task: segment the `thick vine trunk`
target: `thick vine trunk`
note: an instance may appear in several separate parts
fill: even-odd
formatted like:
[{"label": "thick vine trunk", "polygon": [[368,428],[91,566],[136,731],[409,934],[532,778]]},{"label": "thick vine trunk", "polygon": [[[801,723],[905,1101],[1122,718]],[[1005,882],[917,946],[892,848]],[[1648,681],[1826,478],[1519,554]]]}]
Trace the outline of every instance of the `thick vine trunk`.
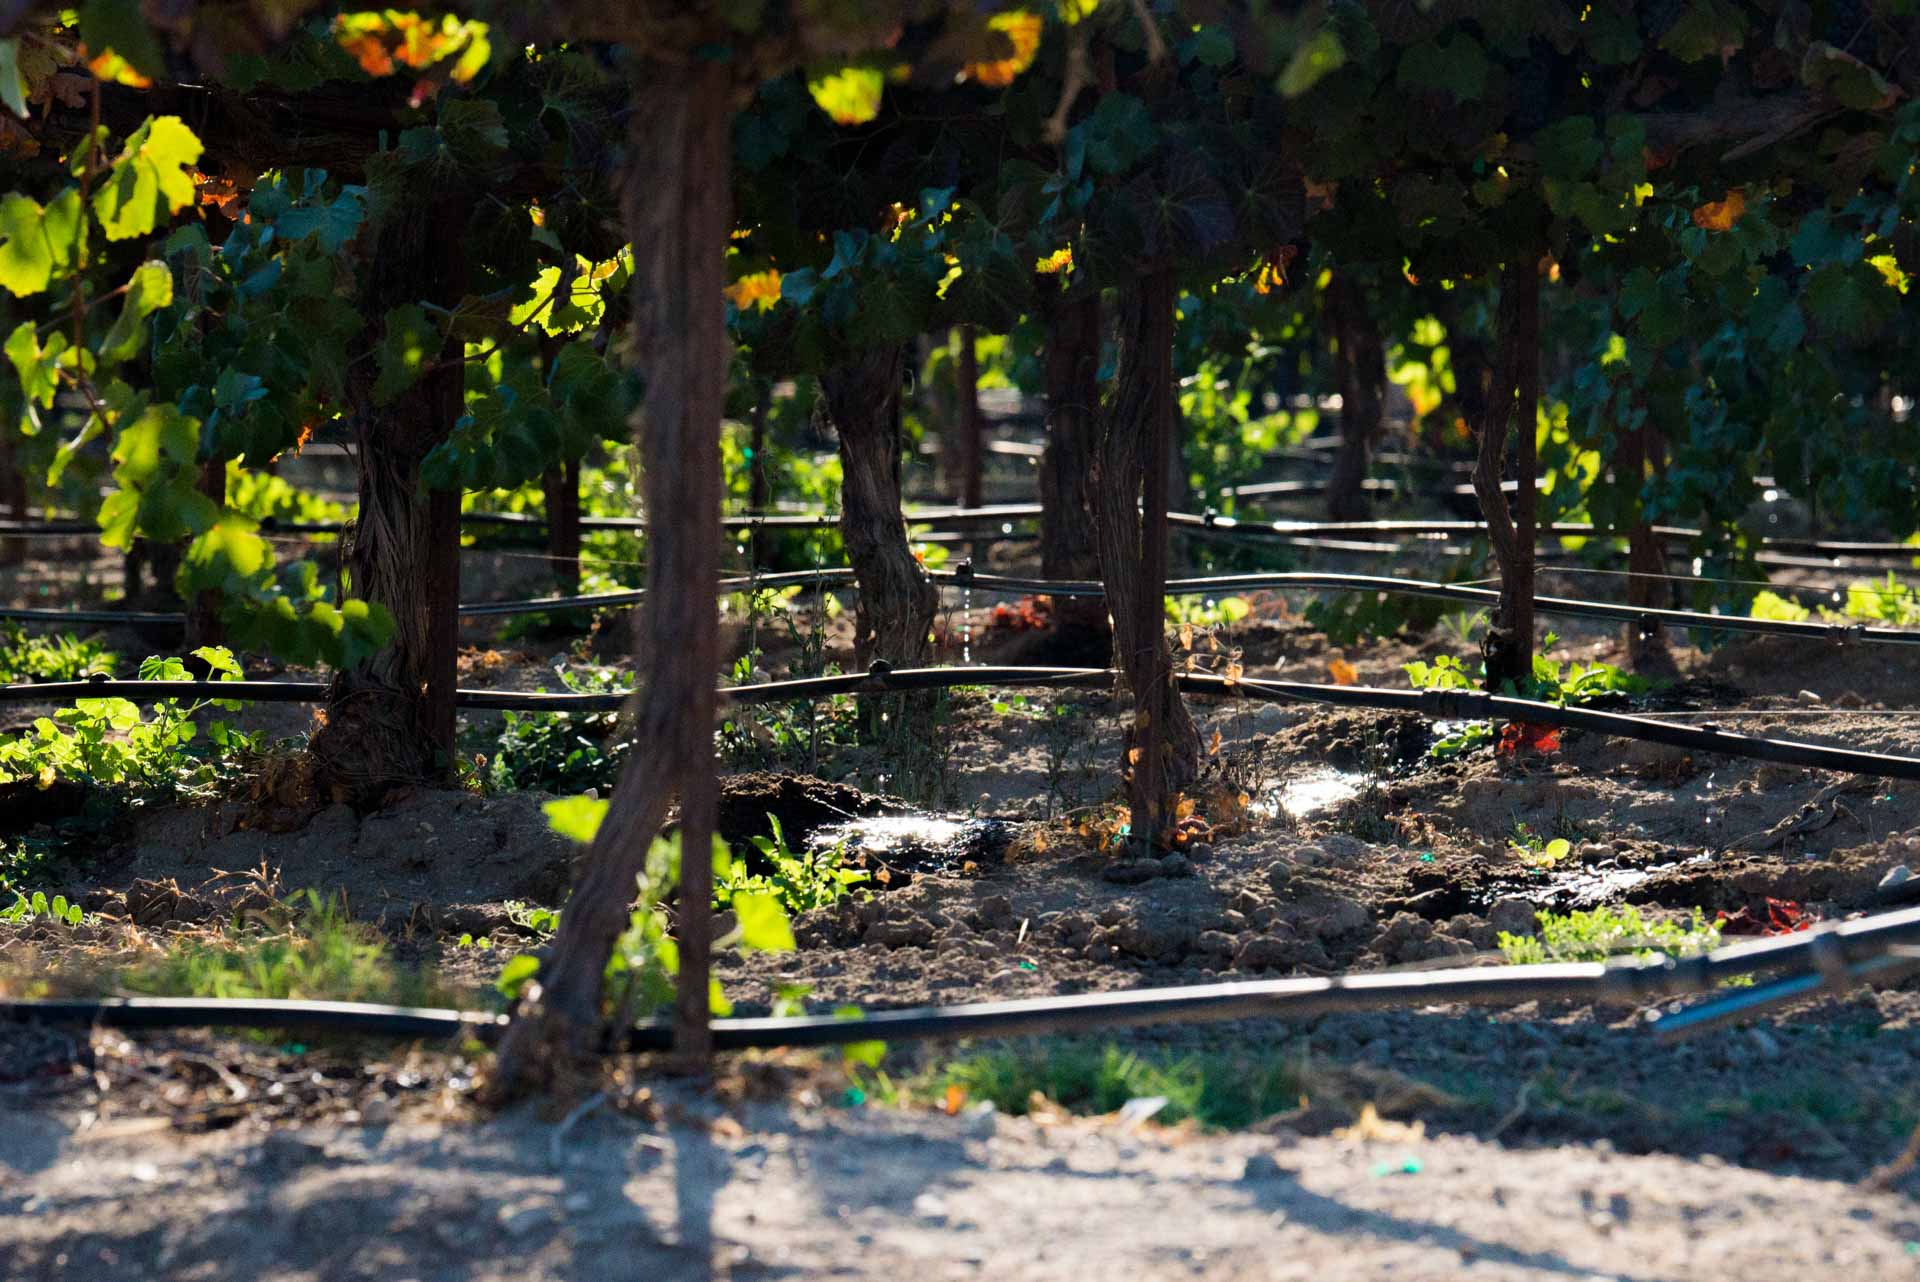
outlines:
[{"label": "thick vine trunk", "polygon": [[939,596],[909,547],[901,502],[901,404],[906,346],[893,343],[873,349],[830,370],[820,379],[829,415],[835,426],[844,474],[840,527],[848,559],[857,579],[855,659],[862,668],[881,658],[897,668],[920,666],[930,654],[929,635]]},{"label": "thick vine trunk", "polygon": [[683,859],[678,907],[680,973],[675,1042],[686,1061],[701,1064],[710,1052],[708,993],[711,881],[710,846],[718,797],[712,747],[718,655],[715,586],[720,565],[722,496],[719,439],[729,355],[722,296],[729,221],[729,136],[732,90],[724,63],[707,62],[685,67],[645,65],[634,79],[633,130],[622,193],[626,227],[635,250],[633,351],[646,354],[648,380],[638,430],[644,455],[647,510],[654,519],[649,538],[648,595],[638,615],[637,640],[645,683],[636,708],[635,741],[649,746],[626,767],[591,849],[580,867],[551,958],[502,1042],[495,1086],[509,1092],[536,1084],[596,1053],[602,1042],[603,974],[613,946],[626,925],[636,883],[676,787],[680,792]]},{"label": "thick vine trunk", "polygon": [[1106,409],[1093,468],[1096,547],[1115,629],[1115,652],[1135,702],[1135,716],[1125,738],[1123,761],[1128,781],[1133,834],[1143,845],[1163,844],[1175,794],[1197,776],[1200,759],[1199,735],[1177,690],[1164,623],[1166,463],[1166,446],[1175,412],[1172,360],[1175,290],[1170,269],[1152,270],[1124,296],[1119,320],[1120,362],[1116,390]]},{"label": "thick vine trunk", "polygon": [[1335,363],[1342,403],[1340,421],[1341,439],[1328,487],[1328,513],[1332,520],[1362,520],[1370,516],[1371,505],[1364,486],[1370,468],[1372,453],[1382,434],[1386,379],[1383,346],[1379,330],[1368,308],[1364,287],[1348,272],[1335,271],[1327,287],[1326,309],[1329,327],[1337,345]]},{"label": "thick vine trunk", "polygon": [[977,333],[974,325],[961,325],[955,329],[955,400],[954,431],[957,448],[958,483],[955,488],[960,505],[969,508],[981,506],[983,490],[983,447],[978,391]]},{"label": "thick vine trunk", "polygon": [[[1483,644],[1489,689],[1497,689],[1507,680],[1522,685],[1531,675],[1534,640],[1535,523],[1537,471],[1536,420],[1539,385],[1539,288],[1536,262],[1524,257],[1506,265],[1502,277],[1494,376],[1486,417],[1480,426],[1479,448],[1473,479],[1501,579],[1497,614]],[[1502,486],[1506,440],[1510,425],[1516,430],[1515,473],[1518,482],[1515,503],[1510,507]]]},{"label": "thick vine trunk", "polygon": [[558,467],[546,470],[542,479],[547,526],[547,552],[551,560],[557,594],[564,596],[578,595],[580,586],[581,520],[580,499],[580,465],[578,460],[569,460]]},{"label": "thick vine trunk", "polygon": [[[1047,435],[1039,475],[1041,557],[1044,576],[1050,579],[1088,580],[1100,577],[1100,562],[1093,533],[1091,482],[1099,425],[1099,369],[1102,345],[1100,296],[1091,290],[1080,297],[1050,300],[1045,312],[1046,340],[1044,355]],[[1051,600],[1053,654],[1064,659],[1105,667],[1112,651],[1106,600],[1096,597],[1056,597]]]},{"label": "thick vine trunk", "polygon": [[[352,385],[359,509],[342,551],[354,595],[386,608],[395,623],[388,645],[357,666],[337,673],[328,692],[324,723],[309,742],[322,789],[362,809],[379,804],[395,787],[446,780],[451,772],[455,609],[458,599],[458,498],[428,494],[422,487],[422,463],[464,412],[462,363],[440,352],[416,381],[383,404],[374,403],[370,369]],[[450,305],[460,296],[464,253],[450,229],[465,218],[461,201],[439,193],[392,213],[377,232],[362,306],[369,315],[384,316],[391,307],[425,298]]]}]

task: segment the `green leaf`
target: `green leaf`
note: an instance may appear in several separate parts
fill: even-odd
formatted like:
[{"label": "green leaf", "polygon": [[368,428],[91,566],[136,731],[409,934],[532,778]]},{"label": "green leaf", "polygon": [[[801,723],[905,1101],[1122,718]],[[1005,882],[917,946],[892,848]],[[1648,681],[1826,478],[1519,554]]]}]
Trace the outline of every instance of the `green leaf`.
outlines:
[{"label": "green leaf", "polygon": [[0,284],[19,297],[46,290],[55,268],[64,268],[76,260],[82,230],[81,208],[77,189],[68,188],[44,208],[23,193],[11,192],[0,198]]},{"label": "green leaf", "polygon": [[86,0],[79,13],[79,30],[90,54],[98,55],[110,49],[124,59],[138,71],[150,77],[160,77],[165,71],[164,53],[141,11],[140,0]]},{"label": "green leaf", "polygon": [[56,358],[66,345],[64,335],[55,334],[45,350],[39,345],[34,321],[21,321],[8,337],[4,349],[19,379],[23,395],[30,402],[45,408],[51,407],[58,385]]},{"label": "green leaf", "polygon": [[148,119],[131,135],[93,200],[93,212],[111,241],[149,235],[164,219],[193,203],[195,186],[187,170],[196,164],[203,150],[200,140],[177,116],[162,116]]},{"label": "green leaf", "polygon": [[550,800],[542,806],[552,831],[582,844],[591,844],[609,807],[608,800],[579,796]]},{"label": "green leaf", "polygon": [[19,65],[20,39],[16,37],[9,37],[0,41],[0,101],[16,115],[25,119],[29,114],[27,100],[30,88]]},{"label": "green leaf", "polygon": [[1682,61],[1698,61],[1723,55],[1730,50],[1737,50],[1743,43],[1747,28],[1747,18],[1732,0],[1691,0],[1689,7],[1659,41],[1660,47]]},{"label": "green leaf", "polygon": [[120,314],[103,339],[97,356],[103,364],[111,364],[132,358],[140,349],[146,337],[146,319],[155,311],[171,303],[173,295],[173,276],[166,264],[158,260],[149,260],[137,268],[128,282]]},{"label": "green leaf", "polygon": [[750,950],[774,952],[794,950],[796,943],[787,914],[776,895],[763,892],[741,892],[733,895],[729,905],[738,920],[741,945]]},{"label": "green leaf", "polygon": [[1446,42],[1432,41],[1416,44],[1405,49],[1397,70],[1397,81],[1401,86],[1449,93],[1457,103],[1479,99],[1485,92],[1490,64],[1480,43],[1462,31]]},{"label": "green leaf", "polygon": [[517,1000],[525,986],[540,970],[540,959],[530,954],[519,954],[505,962],[495,982],[496,989],[509,1000]]},{"label": "green leaf", "polygon": [[1276,81],[1276,88],[1285,97],[1297,97],[1307,92],[1326,76],[1342,67],[1346,61],[1346,53],[1338,37],[1331,29],[1323,28],[1297,48]]},{"label": "green leaf", "polygon": [[442,340],[439,331],[431,324],[422,308],[414,304],[407,304],[388,311],[382,338],[376,350],[377,374],[373,388],[373,398],[376,404],[386,404],[413,384],[440,350]]}]

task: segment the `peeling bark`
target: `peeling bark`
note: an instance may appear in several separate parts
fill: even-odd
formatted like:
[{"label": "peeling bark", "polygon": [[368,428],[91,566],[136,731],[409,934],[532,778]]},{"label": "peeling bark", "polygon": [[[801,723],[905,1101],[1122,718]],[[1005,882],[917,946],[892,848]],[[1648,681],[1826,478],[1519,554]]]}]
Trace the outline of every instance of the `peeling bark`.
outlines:
[{"label": "peeling bark", "polygon": [[1135,700],[1135,717],[1125,737],[1123,764],[1128,776],[1134,835],[1145,843],[1159,844],[1164,840],[1173,794],[1196,778],[1201,755],[1198,734],[1174,681],[1171,654],[1164,625],[1166,445],[1175,411],[1172,365],[1175,291],[1171,270],[1163,268],[1148,273],[1124,298],[1119,319],[1120,364],[1116,390],[1103,415],[1101,437],[1093,468],[1096,546],[1115,630],[1115,653]]},{"label": "peeling bark", "polygon": [[[1100,299],[1095,292],[1072,298],[1048,298],[1044,311],[1047,335],[1044,355],[1047,436],[1039,471],[1041,556],[1044,576],[1050,579],[1089,580],[1101,575],[1092,522],[1091,477],[1099,427],[1099,369],[1102,343]],[[1112,651],[1106,601],[1102,598],[1058,597],[1051,599],[1053,653],[1077,655],[1094,666],[1105,666]]]},{"label": "peeling bark", "polygon": [[[1537,454],[1535,426],[1539,391],[1539,291],[1536,259],[1525,256],[1506,265],[1502,275],[1494,376],[1485,419],[1482,423],[1473,480],[1501,578],[1497,614],[1483,644],[1490,690],[1510,680],[1520,684],[1530,676],[1534,646],[1533,604],[1535,575]],[[1510,424],[1515,430],[1516,503],[1510,507],[1502,487],[1506,442]]]},{"label": "peeling bark", "polygon": [[[647,65],[634,80],[633,135],[622,194],[626,225],[635,250],[633,350],[646,354],[648,382],[637,426],[644,454],[647,509],[653,515],[646,601],[638,613],[637,640],[645,683],[636,705],[634,739],[650,746],[625,768],[594,843],[580,867],[550,962],[501,1043],[494,1090],[503,1094],[549,1081],[597,1052],[603,1043],[603,979],[606,961],[625,926],[637,879],[677,787],[683,850],[705,852],[714,827],[717,791],[713,754],[718,620],[715,593],[722,541],[719,437],[729,356],[722,295],[729,220],[729,154],[732,87],[722,63],[685,66]],[[684,1063],[701,1066],[710,1052],[708,998],[711,865],[705,857],[684,859],[679,899],[680,994],[676,1009],[676,1044]]]},{"label": "peeling bark", "polygon": [[[325,721],[309,745],[323,790],[360,808],[377,805],[394,787],[448,778],[452,754],[453,612],[458,600],[458,502],[424,491],[421,464],[464,412],[462,368],[458,360],[432,364],[418,380],[384,404],[373,403],[370,361],[351,387],[360,510],[343,543],[353,594],[388,609],[396,628],[387,645],[363,663],[336,674],[328,693]],[[463,202],[442,193],[391,214],[376,234],[362,307],[371,315],[424,298],[450,304],[458,299],[463,271],[462,250],[448,229],[464,219]]]},{"label": "peeling bark", "polygon": [[930,654],[929,635],[939,596],[908,544],[901,502],[901,402],[907,347],[893,343],[869,351],[830,370],[820,378],[827,408],[837,432],[844,479],[840,527],[848,558],[857,578],[855,660],[862,669],[881,658],[898,667],[920,666]]}]

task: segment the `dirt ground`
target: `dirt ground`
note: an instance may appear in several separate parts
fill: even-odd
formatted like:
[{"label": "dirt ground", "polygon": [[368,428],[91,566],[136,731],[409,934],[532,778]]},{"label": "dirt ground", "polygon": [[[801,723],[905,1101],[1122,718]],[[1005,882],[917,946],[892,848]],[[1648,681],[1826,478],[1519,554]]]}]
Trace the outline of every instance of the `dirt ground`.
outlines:
[{"label": "dirt ground", "polygon": [[[485,1120],[468,1101],[473,1065],[445,1055],[363,1071],[302,1049],[215,1038],[0,1045],[0,1278],[453,1278],[1056,1276],[1104,1267],[1129,1277],[1678,1279],[1770,1273],[1869,1278],[1920,1276],[1920,1179],[1870,1193],[1862,1184],[1920,1121],[1920,990],[1834,995],[1675,1047],[1653,1044],[1641,1010],[1535,1005],[1494,1012],[1439,1008],[1117,1033],[1125,1049],[1297,1065],[1301,1097],[1256,1131],[1218,1135],[1054,1114],[1014,1117],[848,1103],[804,1074],[745,1100],[636,1077],[574,1122],[524,1111]],[[792,842],[849,832],[882,891],[799,919],[796,953],[720,958],[720,975],[743,1014],[765,1011],[777,987],[805,983],[816,1008],[960,1002],[1337,970],[1498,963],[1497,934],[1530,930],[1534,910],[1617,904],[1763,926],[1782,903],[1809,921],[1841,918],[1889,903],[1888,873],[1920,864],[1920,785],[1877,783],[1567,733],[1554,752],[1433,764],[1417,720],[1298,706],[1195,703],[1211,756],[1203,809],[1219,826],[1164,862],[1126,863],[1092,849],[1078,828],[1114,799],[1121,707],[1100,692],[953,698],[922,778],[931,806],[884,797],[893,766],[871,747],[824,752],[816,773],[744,763],[727,782],[723,827],[739,847],[775,812]],[[514,904],[559,905],[576,850],[547,830],[538,795],[424,790],[377,811],[246,796],[145,814],[67,889],[104,923],[75,930],[0,925],[0,959],[46,964],[243,912],[266,884],[334,890],[448,982],[482,991],[517,942]],[[1920,756],[1920,721],[1903,714],[1920,665],[1907,649],[1749,641],[1677,654],[1679,673],[1649,710],[1748,731]],[[1463,647],[1447,635],[1339,649],[1272,601],[1221,639],[1252,675],[1323,681],[1337,658],[1364,683],[1404,688],[1403,662]],[[564,640],[483,644],[465,662],[465,683],[529,689],[570,659]],[[941,633],[976,662],[1018,651],[1021,636],[954,599]],[[1616,636],[1573,627],[1555,657],[1624,661]],[[1518,835],[1569,841],[1564,859],[1535,868],[1509,843]],[[956,1049],[893,1047],[886,1069],[902,1079]],[[277,709],[259,723],[292,735],[304,714]],[[492,932],[499,948],[456,947],[458,936]]]},{"label": "dirt ground", "polygon": [[1220,1279],[1521,1279],[1637,1282],[1778,1275],[1891,1280],[1920,1273],[1920,1222],[1909,1198],[1696,1159],[1622,1156],[1604,1144],[1532,1148],[1465,1137],[1370,1139],[1255,1134],[1197,1137],[1100,1122],[913,1115],[786,1104],[718,1113],[707,1100],[664,1091],[654,1123],[600,1111],[568,1124],[521,1111],[478,1125],[315,1126],[184,1139],[110,1125],[76,1132],[45,1116],[8,1114],[0,1131],[1,1276],[24,1279],[363,1280],[566,1282],[619,1278],[1056,1278],[1071,1276]]}]

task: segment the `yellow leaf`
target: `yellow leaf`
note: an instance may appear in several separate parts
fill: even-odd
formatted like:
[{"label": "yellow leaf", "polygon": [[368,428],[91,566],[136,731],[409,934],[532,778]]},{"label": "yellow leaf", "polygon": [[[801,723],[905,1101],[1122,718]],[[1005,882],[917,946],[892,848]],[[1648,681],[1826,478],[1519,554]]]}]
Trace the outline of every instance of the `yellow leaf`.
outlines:
[{"label": "yellow leaf", "polygon": [[88,69],[101,81],[121,84],[136,89],[151,88],[151,79],[137,71],[120,55],[111,48],[88,61]]},{"label": "yellow leaf", "polygon": [[1328,672],[1335,685],[1348,686],[1358,684],[1359,675],[1354,665],[1344,659],[1336,658],[1328,663]]},{"label": "yellow leaf", "polygon": [[1071,246],[1059,249],[1035,262],[1035,271],[1039,274],[1053,275],[1072,269],[1073,259]]},{"label": "yellow leaf", "polygon": [[1221,749],[1223,740],[1221,732],[1217,728],[1211,739],[1208,752],[1208,756],[1217,755]]},{"label": "yellow leaf", "polygon": [[986,87],[1005,87],[1032,65],[1040,46],[1043,22],[1039,15],[1025,10],[1013,10],[994,15],[988,22],[989,29],[1005,36],[1011,45],[1011,56],[991,61],[968,64],[962,75]]},{"label": "yellow leaf", "polygon": [[1176,819],[1184,819],[1193,815],[1195,811],[1195,802],[1190,798],[1182,797],[1176,804],[1174,815]]},{"label": "yellow leaf", "polygon": [[1139,747],[1135,747],[1128,750],[1127,759],[1129,764],[1137,764],[1141,759],[1143,750]]},{"label": "yellow leaf", "polygon": [[852,125],[870,122],[877,116],[885,83],[884,73],[877,67],[848,65],[809,75],[808,88],[815,101],[837,124]]},{"label": "yellow leaf", "polygon": [[727,287],[724,292],[727,298],[739,311],[744,312],[751,308],[764,312],[772,309],[780,300],[782,275],[778,270],[769,269],[742,276]]},{"label": "yellow leaf", "polygon": [[1710,232],[1724,232],[1730,230],[1746,210],[1746,199],[1742,188],[1734,188],[1721,200],[1700,205],[1693,211],[1692,218],[1696,225]]},{"label": "yellow leaf", "polygon": [[1191,623],[1183,623],[1179,635],[1182,650],[1191,650],[1193,646],[1194,629]]}]

